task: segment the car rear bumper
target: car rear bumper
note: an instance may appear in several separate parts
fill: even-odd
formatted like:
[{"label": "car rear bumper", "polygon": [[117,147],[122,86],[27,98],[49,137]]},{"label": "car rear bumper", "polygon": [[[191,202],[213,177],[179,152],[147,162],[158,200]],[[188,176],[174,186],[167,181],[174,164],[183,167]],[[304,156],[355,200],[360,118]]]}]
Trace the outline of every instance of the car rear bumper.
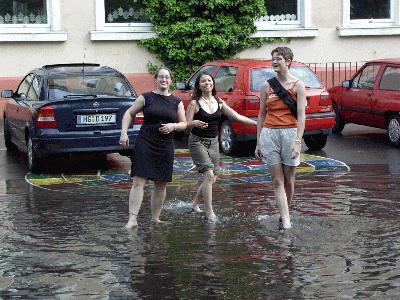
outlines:
[{"label": "car rear bumper", "polygon": [[133,149],[134,142],[138,134],[138,130],[128,132],[130,143],[129,147],[127,149],[123,149],[119,143],[120,135],[120,130],[116,130],[99,133],[87,133],[79,132],[61,133],[57,131],[52,132],[48,129],[46,133],[32,139],[33,144],[39,155],[41,156],[49,154],[66,153],[101,153],[124,152]]}]

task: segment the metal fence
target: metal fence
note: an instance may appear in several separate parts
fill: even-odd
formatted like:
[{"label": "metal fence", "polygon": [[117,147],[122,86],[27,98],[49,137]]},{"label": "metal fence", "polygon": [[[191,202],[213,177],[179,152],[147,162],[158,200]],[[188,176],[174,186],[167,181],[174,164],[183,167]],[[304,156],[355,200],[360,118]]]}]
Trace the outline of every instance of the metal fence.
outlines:
[{"label": "metal fence", "polygon": [[327,88],[338,85],[341,85],[342,81],[350,79],[354,74],[358,70],[365,64],[365,61],[359,61],[355,62],[338,62],[316,63],[306,63],[314,72],[322,82],[325,86]]}]

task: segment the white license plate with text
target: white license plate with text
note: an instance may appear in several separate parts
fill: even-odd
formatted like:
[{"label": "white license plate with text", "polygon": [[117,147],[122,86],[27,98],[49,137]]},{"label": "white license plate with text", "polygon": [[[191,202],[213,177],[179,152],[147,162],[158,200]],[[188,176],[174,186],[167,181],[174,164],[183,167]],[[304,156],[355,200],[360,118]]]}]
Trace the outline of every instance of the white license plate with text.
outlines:
[{"label": "white license plate with text", "polygon": [[81,115],[77,115],[77,125],[91,125],[104,124],[108,124],[115,123],[116,121],[116,115],[115,113],[113,114],[99,114]]}]

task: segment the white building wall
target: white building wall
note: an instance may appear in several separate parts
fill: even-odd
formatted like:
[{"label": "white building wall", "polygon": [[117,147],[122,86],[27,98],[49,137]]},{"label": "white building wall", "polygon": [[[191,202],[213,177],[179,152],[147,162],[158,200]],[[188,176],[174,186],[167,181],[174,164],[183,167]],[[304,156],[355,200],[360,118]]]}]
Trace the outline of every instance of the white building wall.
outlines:
[{"label": "white building wall", "polygon": [[[2,33],[0,29],[0,77],[21,76],[31,69],[46,64],[77,62],[82,62],[85,52],[85,62],[95,62],[117,68],[125,73],[147,73],[147,65],[149,61],[156,64],[161,64],[155,57],[134,40],[115,40],[105,41],[91,40],[91,33],[98,33],[96,26],[96,0],[53,0],[59,1],[60,11],[60,30],[65,33],[65,41],[40,42],[30,41],[9,42],[1,40]],[[248,58],[269,58],[271,50],[278,45],[287,45],[293,49],[296,60],[307,62],[362,61],[378,58],[400,56],[397,51],[400,47],[400,32],[396,33],[399,28],[389,29],[396,35],[355,36],[340,36],[337,28],[343,25],[342,17],[343,13],[342,5],[345,0],[303,0],[311,6],[310,20],[312,34],[308,37],[291,37],[289,43],[269,43],[259,48],[254,47],[241,52],[237,57]]]}]

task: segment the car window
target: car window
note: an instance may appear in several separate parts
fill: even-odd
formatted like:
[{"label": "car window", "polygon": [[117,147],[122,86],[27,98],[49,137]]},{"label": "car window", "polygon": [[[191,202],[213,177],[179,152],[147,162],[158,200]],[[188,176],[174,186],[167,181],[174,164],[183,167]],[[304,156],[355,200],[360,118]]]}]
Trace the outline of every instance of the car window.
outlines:
[{"label": "car window", "polygon": [[[306,88],[322,88],[322,84],[317,77],[312,71],[312,70],[305,66],[291,66],[290,71],[294,76],[300,80],[305,84]],[[275,71],[270,67],[266,68],[257,68],[251,69],[250,74],[250,87],[251,91],[259,92],[266,81],[276,75]]]},{"label": "car window", "polygon": [[197,78],[202,72],[206,72],[212,74],[214,73],[217,67],[216,65],[208,65],[199,69],[190,79],[187,84],[188,89],[193,90],[194,88],[195,82]]},{"label": "car window", "polygon": [[[32,81],[34,77],[34,74],[28,74],[23,80],[20,84],[17,90],[17,94],[21,97],[21,96],[26,98],[28,93],[29,88],[31,85]],[[25,96],[22,96],[23,95]]]},{"label": "car window", "polygon": [[39,100],[41,84],[41,76],[37,75],[36,75],[33,80],[28,92],[27,97],[28,95],[28,100],[37,101]]},{"label": "car window", "polygon": [[392,67],[388,66],[390,67],[386,67],[382,76],[382,78],[379,85],[379,89],[388,90],[394,90],[399,91],[400,89],[400,67]]},{"label": "car window", "polygon": [[49,99],[60,99],[67,95],[92,94],[100,96],[127,97],[133,97],[134,95],[129,86],[123,78],[117,75],[104,74],[94,75],[69,74],[60,74],[49,77],[48,81],[49,89]]},{"label": "car window", "polygon": [[367,65],[360,73],[360,74],[353,79],[353,85],[351,85],[355,88],[364,89],[373,89],[377,73],[378,73],[380,65],[374,64],[370,65]]},{"label": "car window", "polygon": [[214,79],[215,81],[215,88],[217,92],[232,92],[233,90],[234,85],[238,68],[237,67],[227,66],[222,66],[218,71]]}]

